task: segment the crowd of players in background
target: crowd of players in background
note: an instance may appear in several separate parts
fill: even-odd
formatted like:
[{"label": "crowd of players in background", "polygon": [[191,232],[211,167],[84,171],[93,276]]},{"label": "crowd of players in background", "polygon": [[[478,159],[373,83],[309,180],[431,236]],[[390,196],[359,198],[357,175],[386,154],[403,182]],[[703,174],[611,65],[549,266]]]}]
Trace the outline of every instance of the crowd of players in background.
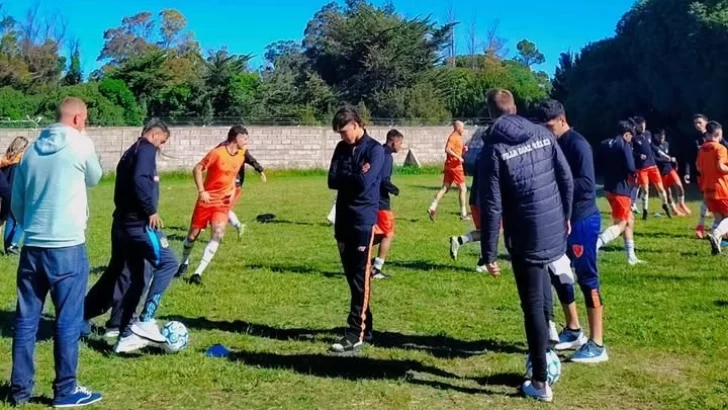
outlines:
[{"label": "crowd of players in background", "polygon": [[[54,383],[54,407],[77,407],[101,400],[101,394],[82,387],[76,381],[79,336],[90,333],[89,320],[112,309],[106,335],[118,338],[114,351],[125,354],[165,340],[154,319],[162,298],[173,277],[185,276],[191,251],[201,232],[211,226],[212,234],[190,283],[202,284],[202,275],[219,248],[226,226],[231,223],[240,236],[244,228],[232,209],[241,196],[245,163],[250,164],[266,179],[263,169],[247,150],[248,131],[240,125],[232,126],[225,141],[209,152],[193,169],[198,194],[188,234],[183,243],[182,264],[169,248],[159,211],[159,177],[156,164],[157,151],[171,138],[166,123],[152,119],[118,162],[114,196],[115,208],[111,230],[111,259],[105,272],[84,299],[89,270],[85,244],[87,205],[86,188],[97,184],[102,172],[92,142],[84,133],[88,113],[84,102],[70,97],[59,106],[58,123],[44,130],[24,158],[28,139],[16,138],[0,162],[0,196],[6,227],[5,252],[19,253],[19,235],[25,235],[18,271],[18,295],[11,381],[11,400],[15,405],[28,402],[34,385],[33,353],[37,328],[46,294],[50,293],[56,309],[56,379]],[[469,203],[475,230],[450,240],[450,255],[455,259],[462,244],[481,241],[481,258],[476,269],[498,277],[498,236],[503,232],[523,309],[532,373],[521,389],[526,396],[544,401],[553,400],[546,360],[548,349],[577,350],[571,361],[594,364],[608,360],[602,329],[602,304],[597,263],[597,250],[623,234],[628,263],[642,263],[635,254],[634,227],[637,197],[641,201],[643,220],[649,217],[649,187],[655,187],[666,216],[691,214],[664,131],[651,136],[642,117],[619,122],[616,136],[602,143],[596,156],[605,166],[604,188],[614,223],[602,232],[596,197],[594,154],[585,138],[569,127],[562,104],[551,100],[540,105],[541,124],[535,124],[517,115],[513,95],[505,89],[489,92],[486,103],[495,122],[483,135],[483,149],[477,159]],[[398,130],[390,130],[383,145],[369,136],[355,108],[338,110],[331,124],[342,140],[334,151],[328,177],[329,188],[337,191],[335,237],[352,298],[345,335],[330,347],[334,353],[355,353],[372,339],[371,277],[386,278],[382,270],[394,236],[394,216],[389,195],[399,195],[399,189],[392,183],[393,155],[401,149],[404,137]],[[717,218],[708,236],[714,254],[721,253],[720,239],[728,233],[728,155],[720,124],[697,114],[693,123],[702,136],[696,142],[695,173],[704,198],[696,235],[704,236],[704,220],[710,210]],[[464,162],[464,124],[456,121],[447,142],[443,185],[427,212],[434,221],[439,201],[454,185],[459,191],[461,220],[469,220]],[[588,316],[589,338],[582,332],[575,301],[575,284],[583,291]],[[566,327],[558,334],[553,323],[552,285],[565,313]],[[372,259],[372,249],[379,244],[379,255]],[[684,181],[690,182],[689,166]]]}]

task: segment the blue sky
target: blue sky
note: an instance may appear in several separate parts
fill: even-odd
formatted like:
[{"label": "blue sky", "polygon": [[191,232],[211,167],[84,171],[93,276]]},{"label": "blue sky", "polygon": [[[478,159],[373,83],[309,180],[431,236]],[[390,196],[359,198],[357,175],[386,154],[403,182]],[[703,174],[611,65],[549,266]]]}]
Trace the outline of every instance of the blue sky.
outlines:
[{"label": "blue sky", "polygon": [[[144,10],[156,14],[164,8],[176,8],[187,17],[190,29],[205,50],[226,46],[231,53],[254,54],[253,66],[262,63],[265,45],[280,40],[301,40],[306,23],[328,0],[152,0],[82,0],[64,1],[60,8],[58,0],[13,0],[4,2],[4,11],[21,20],[27,8],[39,3],[41,13],[59,12],[67,19],[69,34],[80,39],[83,65],[85,75],[102,64],[96,61],[103,44],[103,33],[107,28],[119,26],[122,18]],[[577,51],[586,44],[613,35],[618,20],[633,4],[635,0],[497,0],[493,1],[471,0],[393,0],[398,12],[408,17],[429,16],[438,21],[445,21],[450,1],[460,26],[456,29],[457,47],[461,53],[466,52],[467,31],[474,19],[479,37],[484,38],[493,21],[499,20],[498,35],[507,41],[511,54],[515,53],[517,41],[525,38],[536,43],[548,61],[538,68],[553,74],[560,53],[568,50]]]}]

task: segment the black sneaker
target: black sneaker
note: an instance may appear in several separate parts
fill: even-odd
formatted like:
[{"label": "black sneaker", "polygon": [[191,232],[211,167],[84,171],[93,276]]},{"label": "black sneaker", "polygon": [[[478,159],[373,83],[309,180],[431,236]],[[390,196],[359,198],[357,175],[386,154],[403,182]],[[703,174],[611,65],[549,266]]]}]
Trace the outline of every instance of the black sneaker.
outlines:
[{"label": "black sneaker", "polygon": [[643,210],[642,220],[645,221],[648,219],[648,210],[646,209]]},{"label": "black sneaker", "polygon": [[672,218],[672,215],[670,207],[666,204],[664,204],[663,203],[662,208],[666,214],[668,218]]},{"label": "black sneaker", "polygon": [[390,276],[384,273],[380,270],[376,268],[372,268],[372,275],[373,279],[388,279],[389,277]]},{"label": "black sneaker", "polygon": [[18,255],[20,254],[20,249],[19,247],[15,245],[12,245],[6,249],[6,252],[7,254]]},{"label": "black sneaker", "polygon": [[337,342],[331,345],[330,350],[331,352],[340,354],[349,353],[358,353],[364,345],[365,343],[354,336],[346,335]]},{"label": "black sneaker", "polygon": [[176,278],[180,278],[184,277],[187,271],[189,265],[187,264],[180,264],[177,271],[175,275]]},{"label": "black sneaker", "polygon": [[190,284],[201,285],[202,285],[202,276],[198,274],[195,274],[190,277],[189,282]]}]

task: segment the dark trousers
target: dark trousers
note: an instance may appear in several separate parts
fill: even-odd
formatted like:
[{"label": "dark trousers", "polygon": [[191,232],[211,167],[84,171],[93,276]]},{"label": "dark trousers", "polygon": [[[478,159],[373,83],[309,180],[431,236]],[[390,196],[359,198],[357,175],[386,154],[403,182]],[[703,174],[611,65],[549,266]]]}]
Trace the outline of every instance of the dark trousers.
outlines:
[{"label": "dark trousers", "polygon": [[[112,328],[117,329],[121,327],[121,318],[123,314],[122,303],[123,297],[129,288],[131,281],[131,273],[126,262],[119,260],[112,255],[112,257],[107,267],[101,276],[91,288],[85,298],[84,320],[90,320],[100,316],[111,310],[111,314],[109,319],[106,323],[106,329]],[[152,272],[149,265],[145,262],[145,286],[146,290],[151,282]]]},{"label": "dark trousers", "polygon": [[374,227],[370,226],[348,226],[344,227],[336,226],[336,238],[338,243],[340,255],[346,278],[350,288],[351,296],[350,310],[347,321],[347,336],[353,337],[360,341],[372,339],[373,317],[370,309],[371,283],[371,262]]},{"label": "dark trousers", "polygon": [[524,315],[525,328],[529,352],[533,368],[533,379],[545,382],[547,378],[546,355],[548,347],[548,320],[545,314],[547,306],[551,306],[551,283],[549,274],[545,264],[534,264],[514,256],[512,260],[514,275]]},{"label": "dark trousers", "polygon": [[[585,298],[585,303],[588,308],[597,308],[602,306],[597,259],[597,243],[601,228],[601,217],[598,212],[585,218],[572,222],[572,230],[567,240],[567,254],[575,272],[577,281]],[[568,283],[562,283],[559,278],[551,278],[560,301],[564,306],[575,302],[574,284]]]},{"label": "dark trousers", "polygon": [[[168,246],[165,236],[160,232],[150,229],[147,225],[136,222],[129,223],[115,219],[112,225],[112,259],[117,267],[124,263],[128,267],[129,279],[127,288],[124,292],[121,286],[115,286],[114,293],[121,293],[120,316],[119,327],[123,336],[129,335],[129,327],[136,316],[136,309],[140,302],[148,282],[148,289],[141,315],[141,320],[146,321],[154,318],[162,296],[168,287],[178,267],[177,258]],[[151,266],[151,279],[149,282],[145,273],[145,262]]]},{"label": "dark trousers", "polygon": [[17,274],[17,290],[18,296],[15,319],[15,333],[13,338],[12,353],[11,396],[14,402],[20,404],[28,401],[31,396],[34,385],[35,368],[34,363],[34,351],[38,327],[46,296],[49,292],[55,308],[56,316],[54,331],[54,357],[56,377],[53,384],[54,395],[56,399],[66,397],[75,391],[79,352],[79,339],[82,328],[83,306],[83,299],[88,280],[89,266],[86,248],[84,244],[76,246],[63,248],[53,248],[23,247],[20,258]]}]

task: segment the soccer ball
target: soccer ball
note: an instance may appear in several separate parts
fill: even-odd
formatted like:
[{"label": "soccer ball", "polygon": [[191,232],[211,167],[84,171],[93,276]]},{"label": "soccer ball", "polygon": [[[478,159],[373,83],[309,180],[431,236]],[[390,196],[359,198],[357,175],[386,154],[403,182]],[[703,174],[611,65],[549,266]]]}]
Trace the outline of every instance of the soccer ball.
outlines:
[{"label": "soccer ball", "polygon": [[167,352],[174,353],[181,351],[188,345],[189,337],[189,333],[185,325],[177,321],[172,321],[165,324],[161,330],[162,335],[165,337],[166,341],[164,347]]},{"label": "soccer ball", "polygon": [[[546,355],[547,367],[547,380],[548,384],[552,386],[556,384],[560,377],[561,373],[561,363],[560,359],[554,350],[549,350]],[[526,377],[531,380],[532,377],[532,365],[529,354],[526,363]]]}]

